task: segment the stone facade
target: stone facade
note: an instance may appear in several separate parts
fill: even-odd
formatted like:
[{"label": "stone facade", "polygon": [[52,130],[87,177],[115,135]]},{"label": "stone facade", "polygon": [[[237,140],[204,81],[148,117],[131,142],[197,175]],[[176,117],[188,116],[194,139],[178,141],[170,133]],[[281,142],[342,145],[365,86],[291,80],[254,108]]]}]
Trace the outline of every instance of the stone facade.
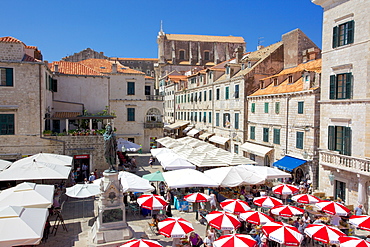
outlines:
[{"label": "stone facade", "polygon": [[[312,2],[323,7],[324,11],[323,26],[323,46],[322,81],[320,107],[321,114],[320,125],[320,174],[319,189],[335,199],[340,198],[344,200],[346,204],[355,205],[361,203],[365,205],[366,210],[368,210],[370,177],[369,161],[370,155],[370,131],[369,127],[370,119],[369,94],[370,96],[369,77],[370,68],[369,64],[370,36],[369,25],[370,21],[367,14],[370,10],[370,2],[359,0],[312,0]],[[351,86],[345,89],[349,94],[337,96],[339,91],[332,91],[341,83],[336,79],[344,75],[349,75]],[[338,131],[346,130],[343,146],[328,146],[333,137],[329,133],[329,128],[334,128],[337,134],[334,140],[341,142],[338,138]],[[346,26],[347,41],[333,38],[336,28],[342,28]],[[331,186],[328,186],[328,178],[332,179]],[[331,78],[334,78],[331,89],[330,84]],[[333,40],[338,41],[333,44]]]},{"label": "stone facade", "polygon": [[158,62],[158,59],[142,58],[110,58],[110,60],[114,61],[118,61],[119,63],[123,65],[139,71],[143,72],[148,76],[155,78],[154,64]]},{"label": "stone facade", "polygon": [[88,48],[72,55],[62,58],[63,61],[76,62],[77,62],[84,60],[93,58],[102,59],[107,59],[109,58],[105,56],[103,52],[97,52],[90,48]]}]

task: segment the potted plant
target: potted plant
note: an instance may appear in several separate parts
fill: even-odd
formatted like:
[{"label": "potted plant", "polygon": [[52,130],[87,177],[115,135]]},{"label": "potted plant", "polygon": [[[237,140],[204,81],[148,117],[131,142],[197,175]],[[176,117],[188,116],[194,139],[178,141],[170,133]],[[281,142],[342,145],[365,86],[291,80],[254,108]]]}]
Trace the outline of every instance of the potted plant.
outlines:
[{"label": "potted plant", "polygon": [[52,133],[52,131],[50,130],[44,130],[43,133],[44,136],[50,136]]}]

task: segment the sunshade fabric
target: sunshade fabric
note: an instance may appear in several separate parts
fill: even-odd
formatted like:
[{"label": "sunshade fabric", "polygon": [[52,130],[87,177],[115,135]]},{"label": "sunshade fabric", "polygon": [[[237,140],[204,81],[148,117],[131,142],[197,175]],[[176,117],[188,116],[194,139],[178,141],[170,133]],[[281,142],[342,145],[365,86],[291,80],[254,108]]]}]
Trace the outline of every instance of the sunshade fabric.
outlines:
[{"label": "sunshade fabric", "polygon": [[300,195],[296,195],[292,197],[292,200],[297,202],[299,203],[310,204],[314,204],[322,200],[320,200],[320,199],[312,195],[306,194],[298,194]]},{"label": "sunshade fabric", "polygon": [[200,135],[199,138],[199,139],[204,140],[212,136],[213,135],[215,134],[213,133],[204,133]]},{"label": "sunshade fabric", "polygon": [[193,137],[200,132],[200,130],[193,128],[195,129],[191,129],[187,134],[187,136],[189,136]]},{"label": "sunshade fabric", "polygon": [[370,243],[363,239],[357,238],[359,237],[347,236],[342,236],[344,237],[339,237],[340,247],[370,247]]},{"label": "sunshade fabric", "polygon": [[204,155],[197,156],[193,156],[188,158],[189,161],[195,165],[199,167],[214,167],[223,166],[227,166],[227,164],[221,161],[215,157],[210,155],[206,153],[202,154]]},{"label": "sunshade fabric", "polygon": [[185,122],[179,121],[180,122],[176,122],[172,124],[168,125],[163,128],[168,129],[172,130],[177,129],[188,124],[189,124],[189,122]]},{"label": "sunshade fabric", "polygon": [[12,162],[5,160],[0,159],[0,172],[8,168],[12,163]]},{"label": "sunshade fabric", "polygon": [[224,235],[220,237],[213,243],[213,247],[256,247],[257,245],[257,241],[254,240],[250,235],[242,234],[232,234],[230,235]]},{"label": "sunshade fabric", "polygon": [[176,170],[189,168],[190,169],[194,169],[197,167],[188,161],[187,160],[180,157],[172,157],[174,158],[162,160],[160,163],[164,170]]},{"label": "sunshade fabric", "polygon": [[228,155],[218,156],[216,157],[220,160],[225,163],[229,165],[236,166],[234,165],[252,164],[256,164],[258,163],[250,159],[243,156],[239,155],[235,153],[229,153]]},{"label": "sunshade fabric", "polygon": [[339,243],[339,237],[346,236],[343,232],[338,229],[338,228],[322,224],[310,224],[305,228],[304,233],[306,234],[311,238],[318,241],[328,244],[328,243],[335,244]]},{"label": "sunshade fabric", "polygon": [[269,222],[262,226],[262,230],[263,232],[269,239],[284,245],[289,246],[299,246],[303,239],[303,234],[299,233],[298,229],[293,226],[280,222]]},{"label": "sunshade fabric", "polygon": [[160,210],[164,209],[167,205],[168,204],[162,196],[157,195],[153,194],[147,195],[143,194],[145,195],[141,195],[137,200],[137,204],[138,202],[139,206],[150,210]]},{"label": "sunshade fabric", "polygon": [[210,137],[209,140],[211,142],[216,143],[221,145],[225,145],[225,143],[231,139],[219,136],[213,135],[215,136]]},{"label": "sunshade fabric", "polygon": [[317,203],[314,205],[322,211],[329,214],[333,215],[346,216],[351,211],[343,205],[339,203],[331,201],[322,201]]},{"label": "sunshade fabric", "polygon": [[366,215],[352,215],[349,219],[349,223],[355,226],[360,229],[370,231],[370,216]]},{"label": "sunshade fabric", "polygon": [[293,185],[289,184],[280,184],[278,185],[273,187],[272,190],[275,194],[284,195],[290,195],[295,194],[299,192],[299,188]]},{"label": "sunshade fabric", "polygon": [[277,215],[284,217],[292,217],[298,215],[302,215],[304,212],[304,210],[297,207],[286,205],[278,205],[271,209],[271,213]]},{"label": "sunshade fabric", "polygon": [[156,241],[147,239],[134,239],[132,240],[131,240],[120,246],[123,247],[164,247]]},{"label": "sunshade fabric", "polygon": [[308,161],[296,158],[289,156],[284,156],[283,158],[273,163],[273,166],[280,168],[278,169],[286,170],[291,172],[292,171],[297,167],[307,162]]},{"label": "sunshade fabric", "polygon": [[162,172],[158,171],[155,172],[150,174],[143,175],[142,178],[146,179],[150,181],[164,181],[164,178]]},{"label": "sunshade fabric", "polygon": [[271,148],[260,145],[247,142],[240,146],[241,150],[250,153],[255,154],[255,155],[263,157],[273,149]]},{"label": "sunshade fabric", "polygon": [[143,178],[129,172],[120,171],[118,177],[120,180],[122,187],[122,191],[123,193],[128,192],[149,192],[154,190],[154,187],[150,185],[149,180]]},{"label": "sunshade fabric", "polygon": [[255,165],[257,166],[251,165],[246,165],[245,168],[256,173],[260,176],[266,177],[264,178],[267,179],[286,178],[290,178],[291,176],[291,174],[287,173],[276,168],[273,168],[265,166],[261,166]]},{"label": "sunshade fabric", "polygon": [[184,196],[184,200],[190,202],[205,202],[210,201],[211,197],[208,195],[201,193],[194,193]]},{"label": "sunshade fabric", "polygon": [[153,157],[156,157],[157,155],[164,154],[169,154],[173,153],[173,150],[172,149],[164,148],[159,148],[155,149],[151,149],[150,151]]},{"label": "sunshade fabric", "polygon": [[212,211],[212,212],[206,215],[206,221],[207,219],[209,225],[217,229],[222,230],[233,230],[238,228],[242,225],[241,224],[237,217],[233,214],[222,211]]},{"label": "sunshade fabric", "polygon": [[99,185],[93,184],[77,184],[73,186],[66,188],[66,195],[70,197],[77,198],[86,198],[100,194],[100,189]]},{"label": "sunshade fabric", "polygon": [[257,197],[253,199],[253,203],[256,205],[266,208],[272,208],[278,205],[283,205],[283,204],[281,200],[273,197],[267,196],[263,196],[261,197]]},{"label": "sunshade fabric", "polygon": [[273,218],[261,212],[257,211],[246,211],[248,212],[241,213],[239,216],[239,218],[250,223],[258,225],[262,225],[267,223],[268,222],[273,222],[274,220]]},{"label": "sunshade fabric", "polygon": [[124,151],[135,152],[142,148],[143,147],[135,143],[129,141],[122,138],[119,138],[117,141],[117,150],[120,151]]},{"label": "sunshade fabric", "polygon": [[248,203],[239,199],[226,199],[220,203],[221,208],[225,211],[230,213],[237,214],[243,213],[251,209],[248,204]]},{"label": "sunshade fabric", "polygon": [[159,233],[167,237],[178,238],[183,238],[189,233],[194,230],[193,226],[190,222],[182,218],[175,217],[171,217],[159,222],[158,225]]},{"label": "sunshade fabric", "polygon": [[199,171],[191,169],[180,169],[182,170],[178,170],[166,172],[163,173],[163,176],[167,184],[170,188],[176,188],[197,187],[218,187],[219,184],[207,176],[203,173]]}]

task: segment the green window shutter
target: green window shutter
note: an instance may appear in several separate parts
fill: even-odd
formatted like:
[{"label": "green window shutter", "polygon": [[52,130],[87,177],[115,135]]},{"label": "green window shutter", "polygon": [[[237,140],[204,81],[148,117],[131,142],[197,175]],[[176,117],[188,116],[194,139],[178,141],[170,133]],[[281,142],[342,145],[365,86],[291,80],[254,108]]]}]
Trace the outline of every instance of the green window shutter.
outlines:
[{"label": "green window shutter", "polygon": [[348,38],[347,36],[348,42],[348,44],[350,44],[354,42],[354,20],[350,21],[348,23],[348,28],[347,33],[348,31]]},{"label": "green window shutter", "polygon": [[212,112],[209,112],[208,117],[208,123],[212,123]]},{"label": "green window shutter", "polygon": [[13,86],[13,68],[6,68],[6,86]]},{"label": "green window shutter", "polygon": [[135,121],[135,108],[127,108],[127,121]]},{"label": "green window shutter", "polygon": [[303,114],[304,110],[304,102],[298,102],[298,114]]},{"label": "green window shutter", "polygon": [[329,98],[331,99],[335,99],[337,98],[336,95],[336,77],[335,75],[331,75],[330,78],[330,94]]},{"label": "green window shutter", "polygon": [[235,98],[239,98],[239,85],[235,85],[235,91],[234,96]]},{"label": "green window shutter", "polygon": [[339,34],[338,33],[338,28],[339,30],[338,26],[335,26],[333,29],[333,35],[332,48],[336,48],[338,45],[338,38]]},{"label": "green window shutter", "polygon": [[351,128],[349,127],[344,127],[344,135],[343,150],[343,154],[346,155],[351,155]]},{"label": "green window shutter", "polygon": [[219,113],[216,113],[216,126],[219,126]]},{"label": "green window shutter", "polygon": [[235,129],[239,129],[239,113],[235,113],[235,122],[234,127]]},{"label": "green window shutter", "polygon": [[352,94],[352,84],[351,86],[352,82],[351,84],[352,78],[352,73],[346,73],[346,93],[345,97],[346,99],[350,99]]},{"label": "green window shutter", "polygon": [[135,82],[127,82],[127,95],[135,95]]},{"label": "green window shutter", "polygon": [[335,127],[333,126],[329,126],[328,131],[328,149],[331,150],[335,150]]},{"label": "green window shutter", "polygon": [[225,99],[228,100],[229,98],[229,87],[226,87],[225,90]]},{"label": "green window shutter", "polygon": [[212,99],[212,90],[209,90],[209,101],[213,100]]},{"label": "green window shutter", "polygon": [[280,129],[274,129],[273,143],[276,144],[280,144]]},{"label": "green window shutter", "polygon": [[265,142],[269,142],[269,129],[267,128],[263,128],[263,141]]},{"label": "green window shutter", "polygon": [[269,108],[269,104],[267,101],[264,105],[264,112],[267,113],[268,113]]},{"label": "green window shutter", "polygon": [[254,113],[255,113],[255,103],[252,103],[251,106],[251,112]]},{"label": "green window shutter", "polygon": [[296,132],[296,148],[301,149],[303,149],[303,140],[304,132]]},{"label": "green window shutter", "polygon": [[250,126],[250,139],[255,140],[255,126]]},{"label": "green window shutter", "polygon": [[14,114],[0,114],[0,135],[13,135],[15,134],[14,129]]},{"label": "green window shutter", "polygon": [[206,112],[204,112],[203,115],[203,122],[206,123]]},{"label": "green window shutter", "polygon": [[279,114],[280,110],[280,102],[276,102],[275,105],[275,113],[278,114]]}]

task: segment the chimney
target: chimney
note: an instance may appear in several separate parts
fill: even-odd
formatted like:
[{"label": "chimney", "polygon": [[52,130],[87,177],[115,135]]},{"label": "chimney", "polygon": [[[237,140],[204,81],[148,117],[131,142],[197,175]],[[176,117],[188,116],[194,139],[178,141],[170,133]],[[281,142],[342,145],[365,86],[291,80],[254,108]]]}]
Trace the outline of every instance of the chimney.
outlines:
[{"label": "chimney", "polygon": [[58,64],[54,64],[54,72],[57,73],[59,72]]},{"label": "chimney", "polygon": [[257,48],[257,50],[259,50],[265,47],[262,45],[258,45]]},{"label": "chimney", "polygon": [[116,63],[112,63],[112,73],[117,73],[117,64]]},{"label": "chimney", "polygon": [[236,63],[239,64],[242,58],[244,49],[243,48],[241,45],[240,47],[239,47],[235,49],[235,53]]},{"label": "chimney", "polygon": [[313,60],[315,60],[321,58],[321,50],[319,48],[315,47],[308,49],[303,51],[302,54],[303,59],[303,63]]}]

